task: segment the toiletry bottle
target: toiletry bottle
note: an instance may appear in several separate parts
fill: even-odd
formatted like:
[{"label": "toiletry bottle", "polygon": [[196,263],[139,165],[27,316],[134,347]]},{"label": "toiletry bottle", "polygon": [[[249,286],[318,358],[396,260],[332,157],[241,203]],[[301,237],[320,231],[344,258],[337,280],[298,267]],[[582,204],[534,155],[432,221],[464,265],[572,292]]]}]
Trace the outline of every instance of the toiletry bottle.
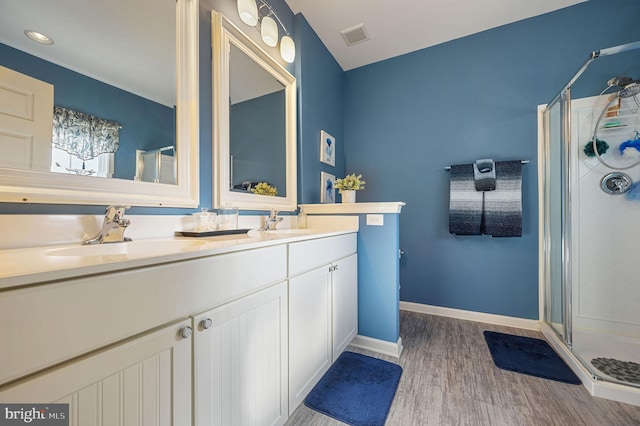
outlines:
[{"label": "toiletry bottle", "polygon": [[307,227],[307,216],[302,207],[300,206],[299,212],[297,218],[297,225],[298,229],[306,229]]}]

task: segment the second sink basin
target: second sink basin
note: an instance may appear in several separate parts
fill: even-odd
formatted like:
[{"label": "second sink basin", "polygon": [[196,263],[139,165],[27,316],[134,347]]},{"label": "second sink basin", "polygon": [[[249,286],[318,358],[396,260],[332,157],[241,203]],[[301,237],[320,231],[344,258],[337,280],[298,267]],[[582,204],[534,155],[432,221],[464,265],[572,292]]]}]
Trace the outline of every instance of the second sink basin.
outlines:
[{"label": "second sink basin", "polygon": [[200,240],[162,240],[144,241],[113,243],[93,245],[76,245],[48,250],[44,253],[49,256],[100,256],[123,255],[155,255],[180,251],[187,251],[209,243],[208,241]]},{"label": "second sink basin", "polygon": [[275,229],[277,230],[274,230],[264,231],[271,234],[306,234],[311,233],[311,231],[307,229]]},{"label": "second sink basin", "polygon": [[262,234],[271,235],[302,235],[311,234],[313,231],[309,229],[300,229],[295,228],[291,229],[283,229],[269,230],[265,231],[265,230],[254,229],[249,232],[249,235],[258,235]]}]

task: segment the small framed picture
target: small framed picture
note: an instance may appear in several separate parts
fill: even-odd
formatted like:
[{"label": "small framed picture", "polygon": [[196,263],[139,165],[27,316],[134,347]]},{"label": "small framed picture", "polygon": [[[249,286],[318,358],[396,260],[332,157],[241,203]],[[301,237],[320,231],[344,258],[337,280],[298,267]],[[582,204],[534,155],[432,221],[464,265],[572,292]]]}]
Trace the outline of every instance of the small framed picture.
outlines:
[{"label": "small framed picture", "polygon": [[336,153],[335,144],[335,138],[323,130],[321,130],[320,137],[320,162],[333,166],[335,166],[335,151]]},{"label": "small framed picture", "polygon": [[331,174],[325,172],[321,172],[321,180],[320,203],[335,203],[335,176]]}]

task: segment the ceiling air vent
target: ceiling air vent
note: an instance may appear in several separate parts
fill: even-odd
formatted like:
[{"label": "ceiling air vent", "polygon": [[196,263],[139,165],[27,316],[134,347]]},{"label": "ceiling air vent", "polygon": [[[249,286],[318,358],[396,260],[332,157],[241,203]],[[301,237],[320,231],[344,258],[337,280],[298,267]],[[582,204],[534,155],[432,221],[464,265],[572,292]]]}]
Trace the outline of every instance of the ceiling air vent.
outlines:
[{"label": "ceiling air vent", "polygon": [[350,46],[358,44],[363,42],[369,40],[369,37],[364,24],[360,24],[353,27],[344,30],[340,32],[347,45]]}]

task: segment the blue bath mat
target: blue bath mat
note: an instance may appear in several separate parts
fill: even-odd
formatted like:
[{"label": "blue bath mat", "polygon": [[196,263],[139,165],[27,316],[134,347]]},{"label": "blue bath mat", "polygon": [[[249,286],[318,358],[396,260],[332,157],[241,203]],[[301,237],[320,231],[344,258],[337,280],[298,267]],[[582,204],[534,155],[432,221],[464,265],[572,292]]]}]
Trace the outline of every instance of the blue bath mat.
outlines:
[{"label": "blue bath mat", "polygon": [[351,352],[343,352],[307,396],[304,402],[307,407],[350,425],[357,426],[375,426],[384,424],[390,408],[402,373],[402,368],[398,365],[379,359]]},{"label": "blue bath mat", "polygon": [[484,336],[496,366],[502,369],[538,377],[571,384],[581,384],[580,380],[545,340],[488,331],[484,331]]}]

